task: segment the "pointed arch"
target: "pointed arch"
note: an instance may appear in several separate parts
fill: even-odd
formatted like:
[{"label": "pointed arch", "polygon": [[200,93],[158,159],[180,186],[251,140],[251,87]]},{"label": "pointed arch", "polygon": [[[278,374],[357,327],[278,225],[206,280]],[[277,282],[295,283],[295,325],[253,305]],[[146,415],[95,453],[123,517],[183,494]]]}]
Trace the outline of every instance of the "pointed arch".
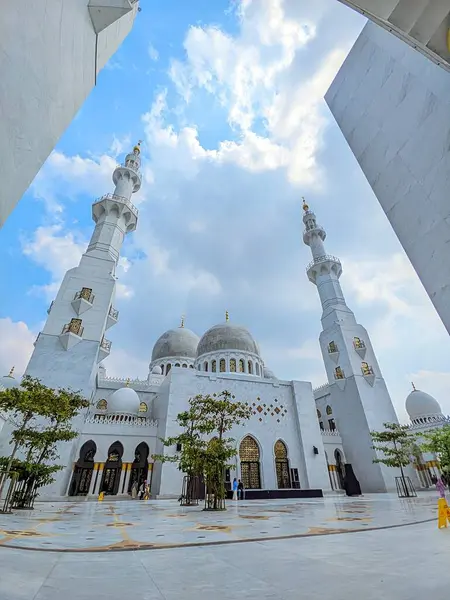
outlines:
[{"label": "pointed arch", "polygon": [[327,405],[326,408],[326,414],[328,415],[332,415],[332,409],[330,405]]},{"label": "pointed arch", "polygon": [[78,461],[75,464],[68,494],[70,496],[87,496],[89,492],[91,482],[94,470],[94,460],[97,450],[97,446],[93,440],[88,440],[80,448]]},{"label": "pointed arch", "polygon": [[243,359],[239,359],[239,372],[241,373],[245,372],[245,364]]},{"label": "pointed arch", "polygon": [[258,442],[251,435],[247,435],[242,440],[239,447],[239,452],[241,472],[241,478],[245,489],[261,489],[260,451]]},{"label": "pointed arch", "polygon": [[120,478],[122,467],[122,458],[124,450],[122,443],[120,441],[116,441],[109,447],[108,451],[107,460],[104,466],[102,479],[100,489],[102,491],[107,495],[117,495],[119,488]]},{"label": "pointed arch", "polygon": [[133,484],[136,482],[139,488],[140,485],[147,480],[149,464],[148,465],[149,447],[146,442],[142,442],[135,447],[135,457],[131,467],[131,471],[129,481],[127,492],[131,493]]},{"label": "pointed arch", "polygon": [[288,454],[288,450],[286,444],[279,438],[275,443],[274,447],[275,463],[277,480],[277,484],[279,489],[291,488],[291,482],[289,464]]}]

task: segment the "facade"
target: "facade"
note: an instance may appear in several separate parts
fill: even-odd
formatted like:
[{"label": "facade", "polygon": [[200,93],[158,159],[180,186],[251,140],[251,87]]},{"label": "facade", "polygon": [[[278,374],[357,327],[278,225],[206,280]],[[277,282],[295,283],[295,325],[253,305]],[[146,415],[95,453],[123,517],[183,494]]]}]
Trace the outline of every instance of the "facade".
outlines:
[{"label": "facade", "polygon": [[[227,312],[224,322],[213,326],[200,337],[185,327],[184,318],[178,327],[163,333],[153,346],[147,379],[135,380],[108,377],[102,362],[111,352],[111,343],[106,339],[107,330],[120,320],[115,303],[115,271],[124,237],[136,228],[139,213],[131,201],[132,194],[141,187],[140,148],[138,144],[113,173],[115,191],[93,202],[92,213],[95,226],[90,242],[77,267],[68,271],[50,308],[45,326],[38,336],[26,373],[38,378],[49,387],[69,387],[81,391],[90,401],[90,407],[72,422],[79,435],[74,442],[60,444],[58,463],[65,465],[52,484],[42,489],[40,499],[94,498],[102,491],[111,496],[127,497],[135,483],[150,482],[152,496],[180,497],[183,475],[173,463],[153,462],[154,454],[176,455],[177,447],[163,447],[161,440],[179,433],[176,416],[187,408],[189,398],[199,394],[214,394],[227,390],[253,409],[249,421],[232,429],[229,435],[236,440],[237,455],[234,467],[227,475],[229,483],[235,477],[241,478],[246,489],[255,492],[270,491],[272,495],[316,495],[343,489],[346,465],[351,463],[365,493],[393,489],[395,472],[373,464],[374,453],[371,447],[370,430],[381,428],[384,421],[396,421],[395,413],[366,330],[359,324],[346,304],[339,281],[342,270],[339,259],[326,254],[324,246],[325,230],[317,224],[315,214],[304,204],[304,242],[312,248],[313,260],[307,269],[308,279],[317,286],[323,309],[320,342],[329,382],[314,392],[309,382],[279,380],[265,364],[257,343],[246,328],[231,322]],[[7,455],[14,423],[3,414],[0,423],[0,455]],[[2,388],[20,385],[12,370],[0,383]],[[431,401],[426,409],[416,408],[421,402],[413,402],[412,415],[430,414]]]},{"label": "facade", "polygon": [[356,10],[374,22],[399,38],[426,56],[438,65],[450,70],[450,40],[449,36],[450,18],[450,5],[447,1],[413,0],[339,0],[344,4]]},{"label": "facade", "polygon": [[450,110],[450,77],[448,72],[440,68],[397,38],[373,23],[368,23],[353,47],[324,98],[330,109],[429,296],[449,333],[450,331],[450,262],[447,258],[447,250],[450,239],[450,209],[448,203],[448,190],[450,179],[450,124],[448,117]]},{"label": "facade", "polygon": [[0,199],[0,228],[18,202],[95,85],[98,73],[116,51],[131,30],[138,7],[138,0],[38,0],[16,0],[4,3],[0,22],[0,69],[2,76],[0,91],[0,176],[5,183]]}]

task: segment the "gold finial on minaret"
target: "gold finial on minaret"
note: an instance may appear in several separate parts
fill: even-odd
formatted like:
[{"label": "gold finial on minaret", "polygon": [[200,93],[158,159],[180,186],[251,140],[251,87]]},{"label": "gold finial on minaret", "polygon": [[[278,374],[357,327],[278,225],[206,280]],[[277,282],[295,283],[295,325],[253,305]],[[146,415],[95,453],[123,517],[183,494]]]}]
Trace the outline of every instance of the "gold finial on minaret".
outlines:
[{"label": "gold finial on minaret", "polygon": [[226,309],[225,314],[226,322],[230,321],[229,320],[229,313]]},{"label": "gold finial on minaret", "polygon": [[125,387],[129,387],[130,383],[131,379],[130,381],[130,378],[127,378],[126,382]]},{"label": "gold finial on minaret", "polygon": [[13,375],[15,367],[14,365],[10,370],[10,371],[8,375],[8,377],[13,378]]},{"label": "gold finial on minaret", "polygon": [[411,384],[414,392],[415,390],[416,392],[416,388],[413,382],[411,382]]},{"label": "gold finial on minaret", "polygon": [[180,328],[184,328],[185,320],[185,315],[182,315],[181,317],[181,321]]},{"label": "gold finial on minaret", "polygon": [[135,154],[140,154],[140,148],[142,141],[143,140],[139,140],[137,144],[135,146],[133,150]]},{"label": "gold finial on minaret", "polygon": [[306,213],[309,209],[309,207],[307,203],[306,202],[305,198],[302,195],[303,205],[303,209]]}]

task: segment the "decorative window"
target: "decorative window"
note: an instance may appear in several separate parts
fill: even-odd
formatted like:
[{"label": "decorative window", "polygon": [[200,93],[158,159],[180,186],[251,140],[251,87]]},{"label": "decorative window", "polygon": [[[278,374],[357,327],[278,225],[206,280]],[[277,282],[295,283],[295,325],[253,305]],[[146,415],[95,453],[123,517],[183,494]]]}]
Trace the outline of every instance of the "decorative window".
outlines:
[{"label": "decorative window", "polygon": [[171,364],[169,364],[171,363],[167,364],[166,369],[166,374],[168,374],[170,372],[171,368]]},{"label": "decorative window", "polygon": [[74,318],[72,318],[69,324],[66,324],[63,329],[63,333],[67,333],[69,332],[79,336],[82,336],[84,328],[82,326],[82,319]]},{"label": "decorative window", "polygon": [[245,364],[243,359],[240,359],[239,362],[239,372],[241,373],[245,372]]},{"label": "decorative window", "polygon": [[255,366],[256,371],[256,375],[259,375],[260,374],[260,370],[259,365],[257,362]]},{"label": "decorative window", "polygon": [[321,412],[318,408],[317,411],[317,417],[320,419],[322,415],[321,416]]},{"label": "decorative window", "polygon": [[204,363],[204,368],[203,370],[207,372],[208,370],[208,363],[206,360]]},{"label": "decorative window", "polygon": [[249,374],[253,374],[253,365],[251,361],[248,361],[248,372]]},{"label": "decorative window", "polygon": [[216,360],[212,360],[211,366],[211,370],[212,372],[216,372]]},{"label": "decorative window", "polygon": [[233,357],[231,360],[230,358],[230,372],[236,372],[236,361]]},{"label": "decorative window", "polygon": [[338,352],[338,348],[335,342],[334,341],[330,341],[330,342],[328,345],[328,353],[334,353]]},{"label": "decorative window", "polygon": [[353,340],[353,344],[355,349],[363,349],[366,347],[364,341],[362,340],[358,337],[354,337]]},{"label": "decorative window", "polygon": [[370,366],[369,366],[367,362],[362,362],[361,367],[362,374],[365,376],[372,375],[373,375],[373,368]]},{"label": "decorative window", "polygon": [[220,372],[226,372],[226,366],[225,359],[220,359]]},{"label": "decorative window", "polygon": [[339,380],[340,379],[344,379],[345,377],[344,373],[341,367],[336,367],[334,373],[334,375],[335,379]]},{"label": "decorative window", "polygon": [[328,415],[332,415],[332,409],[330,405],[327,405],[326,410],[326,414]]},{"label": "decorative window", "polygon": [[91,288],[83,287],[80,293],[80,298],[90,301],[91,300],[92,290]]},{"label": "decorative window", "polygon": [[180,363],[176,363],[175,366],[176,367],[180,367]]},{"label": "decorative window", "polygon": [[100,399],[97,404],[96,407],[98,410],[106,410],[107,408],[107,403],[106,399]]},{"label": "decorative window", "polygon": [[274,449],[275,457],[278,460],[287,460],[288,456],[287,448],[283,441],[279,440],[275,443]]},{"label": "decorative window", "polygon": [[187,368],[187,364],[185,363],[183,363],[182,366],[182,368]]},{"label": "decorative window", "polygon": [[139,412],[141,413],[146,412],[148,411],[148,407],[146,403],[145,402],[141,402],[139,408]]}]

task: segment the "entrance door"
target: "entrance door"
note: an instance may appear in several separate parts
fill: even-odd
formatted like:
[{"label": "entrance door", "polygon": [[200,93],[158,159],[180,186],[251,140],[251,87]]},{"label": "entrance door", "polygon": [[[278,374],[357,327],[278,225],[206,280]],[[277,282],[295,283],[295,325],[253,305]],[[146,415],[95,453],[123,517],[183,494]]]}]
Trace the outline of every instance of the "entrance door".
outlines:
[{"label": "entrance door", "polygon": [[278,488],[281,489],[287,488],[291,488],[289,465],[287,449],[286,445],[279,439],[275,444],[274,449],[277,480]]},{"label": "entrance door", "polygon": [[94,458],[96,451],[96,445],[91,439],[83,444],[80,450],[79,458],[75,466],[68,495],[71,496],[84,496],[88,495],[94,469]]},{"label": "entrance door", "polygon": [[242,441],[240,445],[239,454],[241,463],[241,479],[245,489],[261,489],[260,464],[260,453],[258,444],[254,438],[250,436],[246,436]]}]

